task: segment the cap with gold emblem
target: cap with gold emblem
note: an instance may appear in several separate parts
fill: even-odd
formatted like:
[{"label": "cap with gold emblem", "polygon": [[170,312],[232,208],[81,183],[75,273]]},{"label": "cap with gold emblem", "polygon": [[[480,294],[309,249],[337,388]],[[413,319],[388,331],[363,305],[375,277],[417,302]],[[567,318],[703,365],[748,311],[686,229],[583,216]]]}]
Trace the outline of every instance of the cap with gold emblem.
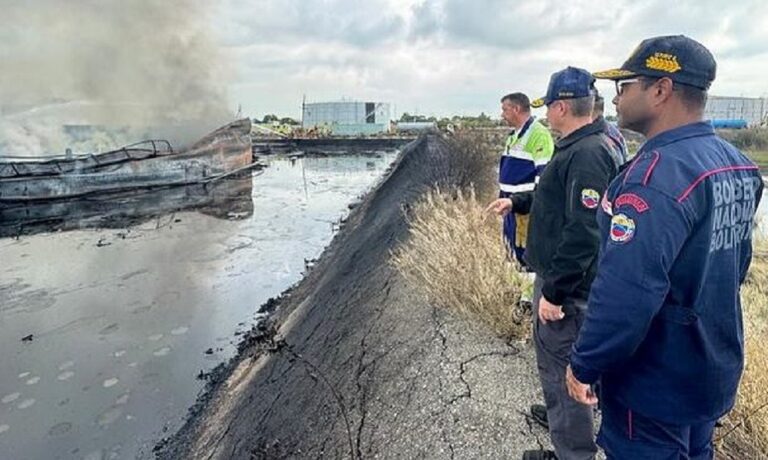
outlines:
[{"label": "cap with gold emblem", "polygon": [[620,68],[597,72],[592,75],[599,79],[621,80],[639,76],[656,77],[668,77],[674,82],[697,87],[705,90],[709,88],[716,75],[716,62],[710,51],[700,43],[683,35],[653,37],[642,41],[632,54]]}]

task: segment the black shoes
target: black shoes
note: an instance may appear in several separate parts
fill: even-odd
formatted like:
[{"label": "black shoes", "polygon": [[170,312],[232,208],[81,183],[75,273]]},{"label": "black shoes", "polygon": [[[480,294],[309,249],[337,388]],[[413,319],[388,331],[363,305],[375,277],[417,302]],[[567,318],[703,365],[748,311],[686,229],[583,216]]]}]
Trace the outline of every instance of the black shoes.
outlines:
[{"label": "black shoes", "polygon": [[544,428],[548,430],[549,428],[547,413],[545,405],[535,404],[530,407],[530,415],[533,420],[538,424]]},{"label": "black shoes", "polygon": [[557,457],[553,451],[545,450],[530,450],[524,452],[523,456],[523,460],[557,460]]},{"label": "black shoes", "polygon": [[[539,404],[535,404],[530,407],[530,417],[539,425],[548,430],[549,428],[546,406]],[[557,457],[553,451],[547,450],[530,450],[523,453],[523,460],[557,460]]]}]

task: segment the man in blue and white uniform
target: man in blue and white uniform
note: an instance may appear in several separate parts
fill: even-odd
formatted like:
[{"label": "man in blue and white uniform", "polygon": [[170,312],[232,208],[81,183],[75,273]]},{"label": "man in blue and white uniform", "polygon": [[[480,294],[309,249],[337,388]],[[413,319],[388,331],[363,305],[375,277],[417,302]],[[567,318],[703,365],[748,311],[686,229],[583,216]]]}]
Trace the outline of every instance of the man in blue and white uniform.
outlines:
[{"label": "man in blue and white uniform", "polygon": [[[713,459],[712,437],[716,421],[732,408],[745,361],[740,289],[751,261],[754,217],[764,187],[757,167],[746,156],[716,135],[710,123],[702,121],[708,90],[717,73],[713,55],[701,44],[685,36],[664,36],[644,40],[621,68],[597,73],[595,77],[616,80],[619,126],[644,134],[648,140],[603,196],[597,218],[601,236],[599,267],[589,297],[586,318],[572,351],[565,378],[572,398],[589,405],[601,401],[602,423],[597,441],[610,459]],[[600,395],[592,394],[589,386],[600,380]]]}]

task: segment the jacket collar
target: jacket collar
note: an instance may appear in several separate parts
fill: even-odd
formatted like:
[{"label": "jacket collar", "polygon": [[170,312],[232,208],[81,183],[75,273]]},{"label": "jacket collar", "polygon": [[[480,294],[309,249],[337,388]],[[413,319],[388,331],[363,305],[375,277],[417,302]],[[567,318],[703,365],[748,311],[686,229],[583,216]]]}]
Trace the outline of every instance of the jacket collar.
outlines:
[{"label": "jacket collar", "polygon": [[668,130],[660,133],[645,142],[638,151],[638,154],[648,151],[651,151],[680,140],[696,137],[706,136],[715,134],[714,129],[710,122],[701,121],[692,123]]},{"label": "jacket collar", "polygon": [[602,117],[598,117],[597,119],[571,133],[557,142],[557,149],[563,149],[588,136],[597,133],[603,132],[605,129],[605,123],[606,123]]},{"label": "jacket collar", "polygon": [[522,138],[522,137],[527,131],[531,126],[535,119],[533,116],[529,116],[529,117],[525,122],[521,128],[518,134],[518,138]]}]

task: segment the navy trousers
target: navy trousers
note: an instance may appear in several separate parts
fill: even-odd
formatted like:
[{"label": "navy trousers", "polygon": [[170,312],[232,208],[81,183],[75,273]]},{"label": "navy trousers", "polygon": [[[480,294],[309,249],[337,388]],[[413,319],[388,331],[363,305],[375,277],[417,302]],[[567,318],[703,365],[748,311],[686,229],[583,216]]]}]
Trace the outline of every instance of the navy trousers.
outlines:
[{"label": "navy trousers", "polygon": [[503,219],[503,234],[506,242],[512,253],[521,265],[525,267],[524,256],[525,250],[523,246],[525,242],[517,242],[517,226],[516,215],[510,211]]},{"label": "navy trousers", "polygon": [[628,408],[611,396],[610,392],[603,388],[600,395],[600,406],[602,413],[602,422],[597,438],[597,443],[605,452],[608,460],[638,460],[642,459],[667,460],[711,460],[714,456],[712,441],[716,421],[692,425],[681,425],[662,422],[640,415]]}]

